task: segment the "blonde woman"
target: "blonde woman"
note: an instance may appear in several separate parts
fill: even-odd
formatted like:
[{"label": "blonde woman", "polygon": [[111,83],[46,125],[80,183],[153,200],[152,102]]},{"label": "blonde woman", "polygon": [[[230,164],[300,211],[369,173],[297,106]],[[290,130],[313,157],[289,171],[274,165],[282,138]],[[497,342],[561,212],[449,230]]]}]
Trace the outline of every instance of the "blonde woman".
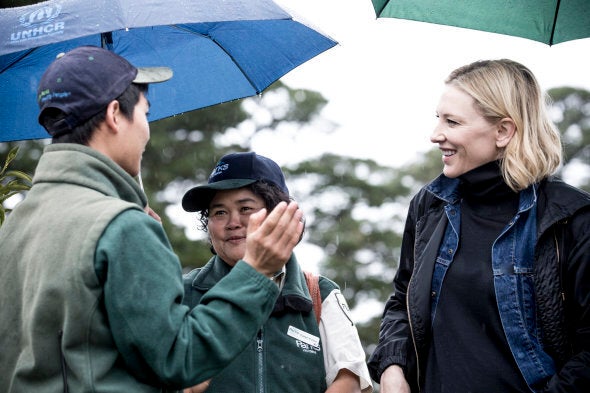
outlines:
[{"label": "blonde woman", "polygon": [[511,60],[476,61],[450,73],[436,111],[438,121],[430,140],[441,149],[444,167],[441,175],[421,190],[412,200],[408,213],[399,268],[394,281],[394,292],[386,303],[378,344],[369,361],[371,377],[381,383],[381,393],[406,392],[589,392],[590,386],[590,195],[551,176],[562,162],[560,136],[548,116],[544,97],[534,76],[528,68]]}]

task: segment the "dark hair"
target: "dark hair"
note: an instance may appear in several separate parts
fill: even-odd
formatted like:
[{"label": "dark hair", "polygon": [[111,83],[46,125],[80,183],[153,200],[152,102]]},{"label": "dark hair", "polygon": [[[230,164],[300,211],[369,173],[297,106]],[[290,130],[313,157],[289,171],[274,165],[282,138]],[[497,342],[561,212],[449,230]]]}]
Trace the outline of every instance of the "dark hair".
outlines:
[{"label": "dark hair", "polygon": [[[242,188],[248,189],[256,195],[262,198],[268,212],[272,211],[279,203],[283,201],[288,203],[293,199],[284,192],[276,185],[262,181],[257,181]],[[209,210],[206,208],[199,212],[199,222],[200,220],[199,228],[205,232],[209,232],[207,228],[208,224]],[[217,254],[216,253],[211,244],[210,249],[213,254]],[[299,240],[300,242],[303,236],[303,231]]]},{"label": "dark hair", "polygon": [[[57,136],[52,139],[52,143],[73,143],[87,145],[95,129],[105,120],[106,112],[106,107],[83,123],[77,126],[70,132]],[[138,84],[132,83],[120,96],[115,99],[119,102],[119,107],[122,114],[129,120],[133,120],[134,111],[135,107],[139,100],[142,93],[147,94],[148,88],[148,84]],[[42,125],[46,128],[51,129],[53,124],[65,117],[64,112],[56,108],[49,108],[44,111],[41,119]]]}]

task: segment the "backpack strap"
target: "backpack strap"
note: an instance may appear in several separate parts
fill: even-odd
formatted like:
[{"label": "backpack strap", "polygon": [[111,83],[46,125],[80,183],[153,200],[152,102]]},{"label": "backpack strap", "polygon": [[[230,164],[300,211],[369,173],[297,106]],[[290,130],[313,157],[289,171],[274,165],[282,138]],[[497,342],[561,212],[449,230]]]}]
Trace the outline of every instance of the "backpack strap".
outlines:
[{"label": "backpack strap", "polygon": [[306,282],[311,298],[313,302],[313,307],[317,322],[319,324],[321,316],[321,312],[322,304],[321,295],[319,285],[319,276],[315,275],[311,272],[307,271],[303,271],[305,276]]}]

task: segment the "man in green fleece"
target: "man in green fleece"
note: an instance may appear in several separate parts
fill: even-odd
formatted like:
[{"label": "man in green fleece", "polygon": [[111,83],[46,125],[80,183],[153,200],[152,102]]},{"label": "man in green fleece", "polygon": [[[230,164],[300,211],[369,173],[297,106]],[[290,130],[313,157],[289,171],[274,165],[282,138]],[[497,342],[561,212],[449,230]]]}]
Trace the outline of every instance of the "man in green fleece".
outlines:
[{"label": "man in green fleece", "polygon": [[278,288],[269,278],[286,263],[302,232],[301,212],[295,203],[283,203],[268,214],[263,210],[250,219],[247,250],[243,260],[192,310],[182,305],[183,289],[180,264],[156,215],[148,207],[145,195],[134,178],[139,172],[142,153],[149,139],[147,84],[166,81],[173,73],[168,69],[138,69],[119,56],[97,47],[79,47],[56,59],[43,75],[38,89],[39,121],[53,137],[53,143],[46,148],[38,164],[30,191],[9,216],[0,230],[0,392],[154,392],[194,385],[210,378],[223,369],[250,343],[271,312],[278,294]]}]

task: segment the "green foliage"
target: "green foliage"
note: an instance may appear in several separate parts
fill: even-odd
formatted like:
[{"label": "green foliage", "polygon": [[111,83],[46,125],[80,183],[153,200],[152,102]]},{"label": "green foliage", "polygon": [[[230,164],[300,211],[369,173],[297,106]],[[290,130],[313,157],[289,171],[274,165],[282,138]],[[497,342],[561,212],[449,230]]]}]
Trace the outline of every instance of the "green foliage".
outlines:
[{"label": "green foliage", "polygon": [[[326,100],[318,93],[305,90],[290,89],[279,81],[270,86],[262,96],[229,102],[190,112],[151,123],[151,137],[142,160],[142,176],[144,187],[152,208],[159,212],[163,212],[172,205],[179,203],[182,196],[192,186],[206,182],[210,172],[219,158],[228,152],[251,150],[252,139],[258,132],[267,131],[275,132],[278,125],[288,123],[298,126],[310,122],[326,104]],[[186,270],[202,266],[212,256],[205,233],[201,232],[201,239],[188,239],[185,227],[173,222],[167,214],[160,214],[172,244]],[[179,213],[185,221],[190,220],[190,227],[194,233],[198,223],[198,214],[185,212],[178,208]],[[266,104],[266,97],[281,98],[281,110]],[[266,114],[263,122],[252,120],[252,111]],[[304,97],[304,104],[294,98],[300,99]],[[235,135],[231,138],[226,138],[230,134]]]},{"label": "green foliage", "polygon": [[[228,150],[247,150],[240,146],[231,145],[222,148],[215,146],[215,139],[229,128],[235,127],[249,116],[243,110],[239,101],[234,101],[161,120],[151,124],[151,137],[142,160],[142,180],[151,207],[158,212],[164,212],[168,206],[179,202],[184,192],[194,185],[205,182],[217,159]],[[175,250],[186,269],[202,266],[212,255],[205,240],[188,240],[184,228],[173,223],[168,215],[160,214],[171,242]],[[194,229],[198,222],[196,213],[191,213]],[[181,214],[185,216],[190,214],[180,210]]]},{"label": "green foliage", "polygon": [[31,176],[19,170],[8,170],[8,167],[17,156],[19,149],[18,147],[13,147],[8,153],[4,161],[3,167],[0,171],[0,226],[4,222],[6,215],[10,210],[4,207],[4,202],[11,197],[17,194],[30,189],[32,182]]},{"label": "green foliage", "polygon": [[564,166],[561,171],[562,175],[571,164],[576,164],[580,171],[586,174],[585,178],[579,179],[575,185],[590,192],[590,153],[590,91],[570,87],[552,88],[548,92],[553,102],[552,108],[555,114],[555,122],[561,133],[562,137],[564,152]]},{"label": "green foliage", "polygon": [[[417,162],[400,168],[382,166],[372,160],[350,158],[329,154],[303,162],[292,168],[284,168],[290,184],[307,183],[307,187],[295,195],[307,216],[305,241],[323,250],[325,254],[320,266],[321,273],[337,282],[340,286],[352,309],[368,319],[356,324],[362,341],[366,349],[377,340],[382,306],[391,293],[391,282],[396,270],[409,198],[427,181],[440,173],[441,168],[440,153],[434,150]],[[365,308],[372,303],[372,309]]]},{"label": "green foliage", "polygon": [[[344,157],[329,153],[284,168],[290,190],[303,209],[306,219],[305,246],[315,247],[322,252],[319,271],[339,284],[353,311],[364,318],[357,325],[362,342],[369,354],[378,337],[381,310],[392,289],[391,282],[397,268],[401,240],[409,200],[419,188],[439,174],[442,168],[440,151],[434,148],[416,161],[398,168],[382,166],[372,160]],[[296,128],[312,123],[327,102],[318,92],[291,89],[277,81],[263,96],[230,102],[151,123],[151,138],[142,162],[142,179],[150,204],[161,216],[172,245],[186,269],[202,266],[211,256],[205,234],[197,230],[197,213],[185,213],[178,205],[183,194],[194,185],[204,183],[218,158],[230,151],[249,151],[256,134],[262,131],[279,135],[287,124]],[[569,88],[551,89],[555,119],[564,137],[565,160],[564,171],[574,163],[588,165],[590,139],[590,92]],[[0,154],[18,145],[21,149],[18,159],[14,161],[23,172],[32,172],[47,140],[0,144]],[[187,223],[191,230],[202,235],[197,238],[187,238]],[[298,259],[305,265],[304,255],[300,252],[302,245],[295,249]],[[349,143],[365,143],[360,134],[358,139]],[[588,178],[581,186],[588,189]]]}]

